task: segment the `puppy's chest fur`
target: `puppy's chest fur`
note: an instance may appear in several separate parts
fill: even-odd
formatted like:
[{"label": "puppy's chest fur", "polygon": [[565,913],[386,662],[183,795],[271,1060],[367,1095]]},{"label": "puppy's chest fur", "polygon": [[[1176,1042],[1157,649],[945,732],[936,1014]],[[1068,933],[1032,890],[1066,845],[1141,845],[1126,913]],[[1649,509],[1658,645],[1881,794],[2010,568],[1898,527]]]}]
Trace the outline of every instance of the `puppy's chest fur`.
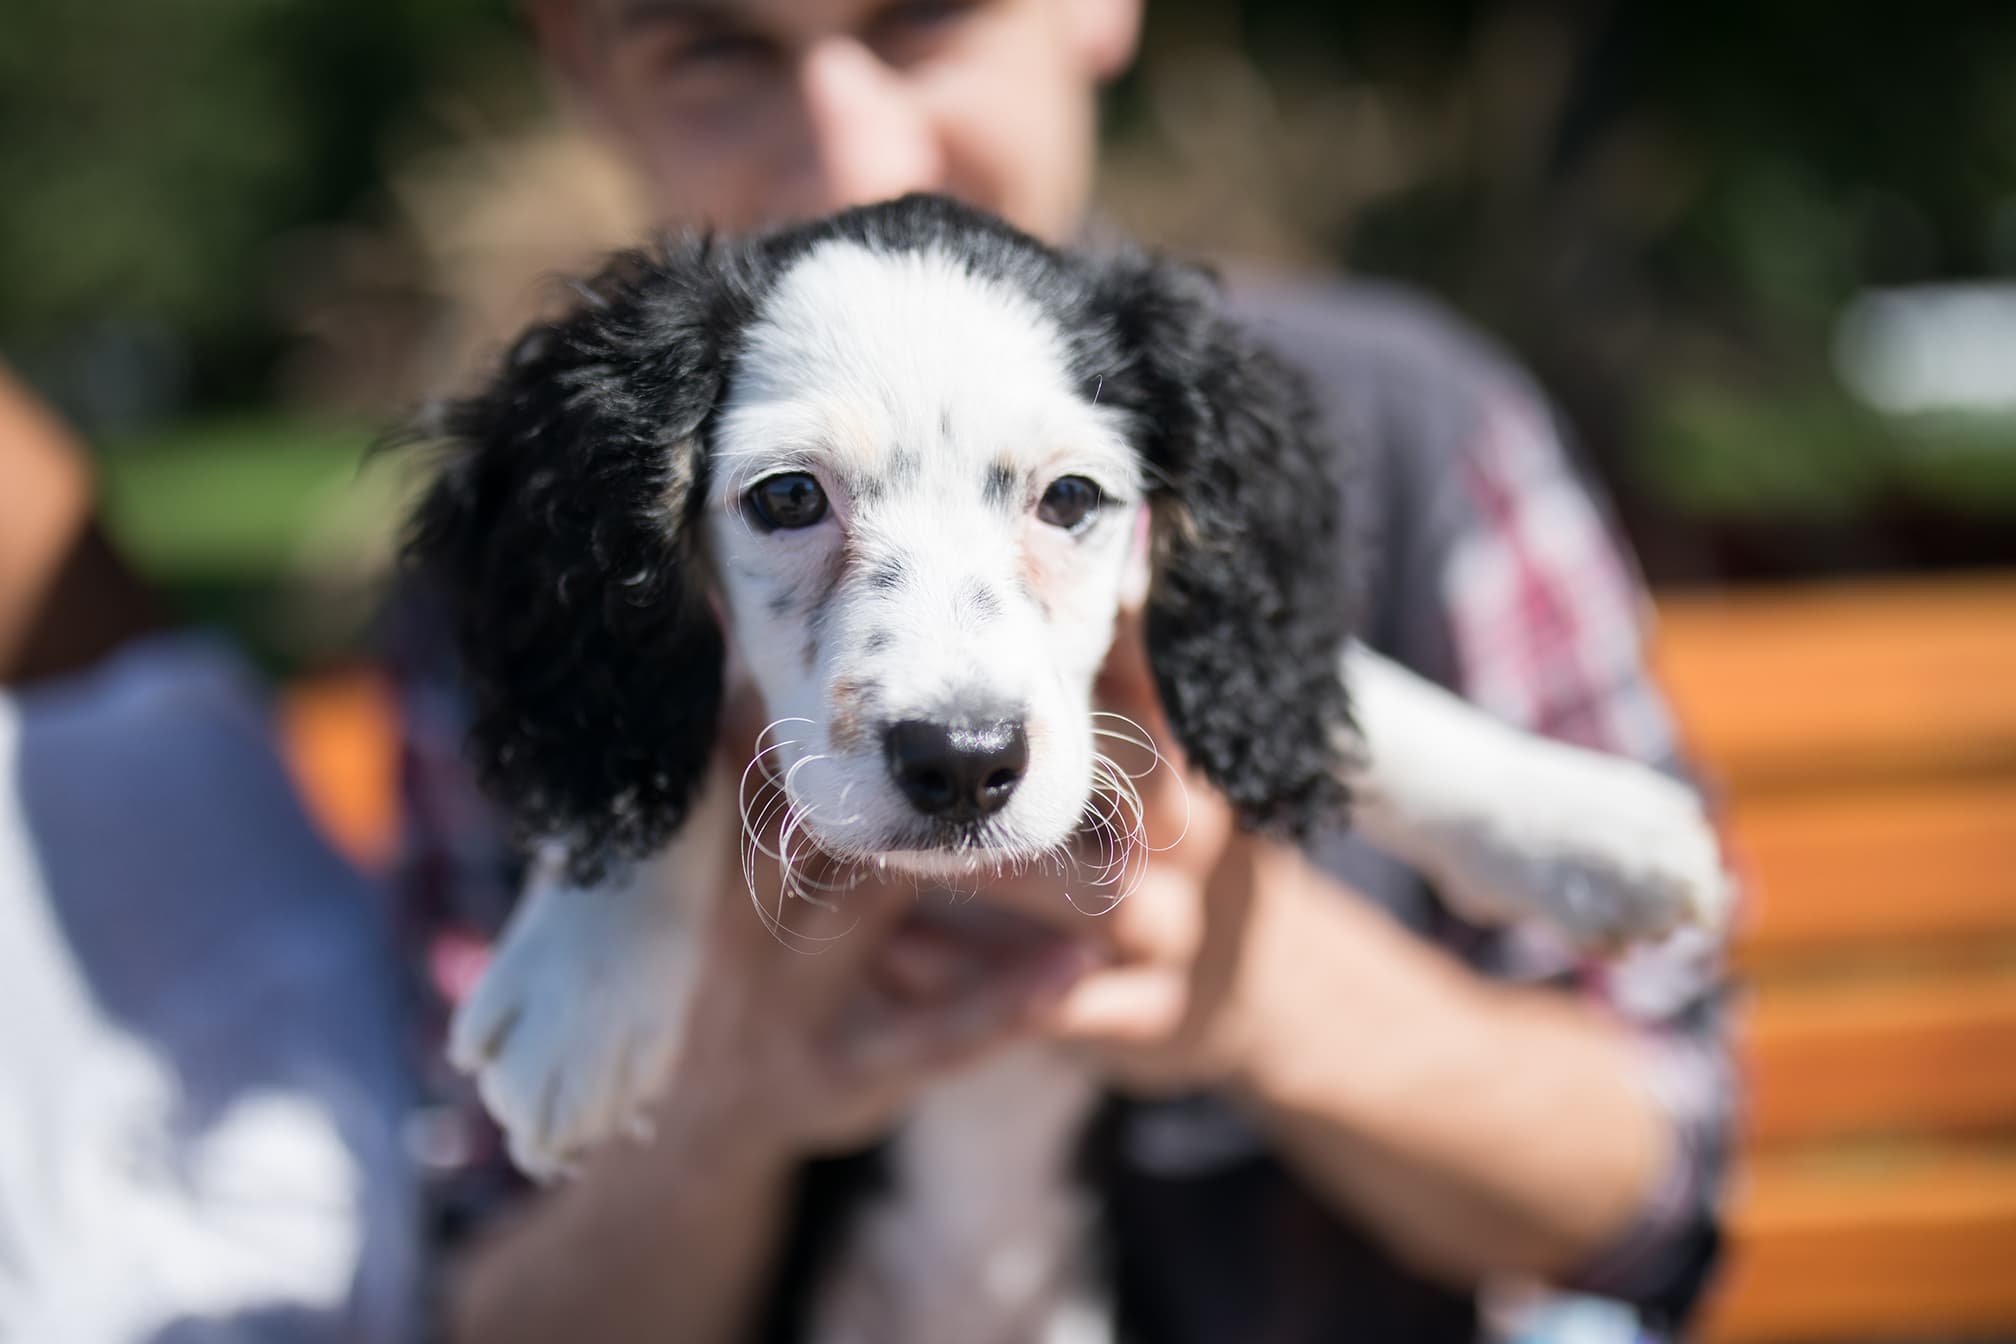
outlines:
[{"label": "puppy's chest fur", "polygon": [[926,1344],[954,1339],[979,1344],[1105,1344],[1113,1338],[1111,1310],[1092,1245],[1096,1211],[1090,1193],[1072,1174],[1097,1091],[1089,1075],[1051,1047],[1031,1044],[1011,1047],[928,1090],[887,1150],[888,1188],[855,1207],[812,1295],[807,1337],[814,1344]]}]

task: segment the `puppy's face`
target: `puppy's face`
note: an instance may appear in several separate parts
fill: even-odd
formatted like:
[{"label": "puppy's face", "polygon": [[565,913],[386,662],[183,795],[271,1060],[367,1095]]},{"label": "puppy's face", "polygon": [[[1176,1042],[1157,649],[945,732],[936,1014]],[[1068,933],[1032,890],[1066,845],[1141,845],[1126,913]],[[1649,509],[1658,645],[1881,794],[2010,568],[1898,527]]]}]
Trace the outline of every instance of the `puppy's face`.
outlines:
[{"label": "puppy's face", "polygon": [[1121,601],[1141,597],[1146,649],[1174,742],[1250,823],[1302,834],[1343,803],[1337,777],[1348,712],[1335,671],[1352,607],[1327,563],[1345,537],[1337,451],[1319,442],[1296,379],[1216,312],[1216,292],[1199,273],[1127,252],[1095,259],[1059,253],[953,201],[914,196],[731,245],[701,239],[613,258],[564,315],[527,331],[490,384],[447,409],[434,428],[452,450],[414,517],[408,555],[453,622],[472,710],[471,748],[486,787],[527,840],[560,844],[578,881],[664,846],[711,777],[729,669],[756,684],[774,721],[762,761],[793,803],[792,825],[840,856],[882,856],[927,873],[1036,855],[1071,836],[1101,780],[1089,694]]},{"label": "puppy's face", "polygon": [[1136,564],[1142,478],[1125,419],[1073,374],[1071,352],[1053,317],[1012,282],[978,275],[943,248],[887,253],[837,238],[812,247],[778,275],[742,341],[734,376],[712,435],[705,537],[726,617],[727,639],[773,717],[764,762],[812,839],[838,856],[878,855],[922,873],[1032,856],[1062,844],[1078,826],[1093,788],[1092,681],[1107,649],[1129,564]]}]

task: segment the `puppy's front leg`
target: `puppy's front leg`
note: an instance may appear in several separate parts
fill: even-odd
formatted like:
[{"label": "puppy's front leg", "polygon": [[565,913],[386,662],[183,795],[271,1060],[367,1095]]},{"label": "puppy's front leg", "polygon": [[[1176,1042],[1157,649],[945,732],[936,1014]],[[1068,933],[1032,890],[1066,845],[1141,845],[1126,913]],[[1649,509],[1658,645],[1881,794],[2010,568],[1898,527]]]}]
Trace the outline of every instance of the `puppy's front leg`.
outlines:
[{"label": "puppy's front leg", "polygon": [[601,1141],[642,1124],[642,1107],[658,1093],[681,1035],[693,979],[692,899],[716,891],[723,878],[729,787],[716,777],[708,783],[680,832],[665,849],[587,888],[567,883],[554,863],[539,863],[489,965],[452,1023],[448,1054],[455,1066],[475,1075],[483,1101],[505,1132],[513,1158],[529,1175],[548,1180]]},{"label": "puppy's front leg", "polygon": [[1365,752],[1353,781],[1354,822],[1369,839],[1428,874],[1452,905],[1467,916],[1494,923],[1538,916],[1581,941],[1601,946],[1661,935],[1687,923],[1713,927],[1725,917],[1728,888],[1715,835],[1695,791],[1644,764],[1567,745],[1515,729],[1383,657],[1353,643],[1343,661]]}]

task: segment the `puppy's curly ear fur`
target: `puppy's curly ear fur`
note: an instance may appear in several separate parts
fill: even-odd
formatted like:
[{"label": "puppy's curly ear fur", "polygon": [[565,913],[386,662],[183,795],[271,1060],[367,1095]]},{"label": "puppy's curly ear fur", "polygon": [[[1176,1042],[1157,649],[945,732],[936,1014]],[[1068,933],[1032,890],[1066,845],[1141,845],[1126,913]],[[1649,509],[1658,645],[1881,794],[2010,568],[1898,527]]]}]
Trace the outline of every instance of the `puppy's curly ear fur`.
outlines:
[{"label": "puppy's curly ear fur", "polygon": [[1346,587],[1345,448],[1321,439],[1303,381],[1224,317],[1218,287],[1203,271],[1131,254],[1102,263],[1098,300],[1118,349],[1118,376],[1107,375],[1101,404],[1121,400],[1133,413],[1150,471],[1155,563],[1145,614],[1149,657],[1165,712],[1188,757],[1232,801],[1248,826],[1302,838],[1319,822],[1341,819],[1348,801],[1342,775],[1352,728],[1339,660],[1352,627],[1357,596]]},{"label": "puppy's curly ear fur", "polygon": [[721,393],[730,356],[712,333],[736,331],[753,303],[752,262],[698,241],[656,253],[626,252],[582,287],[574,311],[525,333],[488,387],[447,407],[419,437],[446,440],[450,454],[411,519],[405,557],[416,578],[448,608],[471,706],[470,750],[483,785],[525,841],[559,841],[577,880],[593,880],[610,861],[639,857],[661,846],[684,819],[714,746],[723,682],[723,638],[709,606],[697,524],[707,491],[705,424]]}]

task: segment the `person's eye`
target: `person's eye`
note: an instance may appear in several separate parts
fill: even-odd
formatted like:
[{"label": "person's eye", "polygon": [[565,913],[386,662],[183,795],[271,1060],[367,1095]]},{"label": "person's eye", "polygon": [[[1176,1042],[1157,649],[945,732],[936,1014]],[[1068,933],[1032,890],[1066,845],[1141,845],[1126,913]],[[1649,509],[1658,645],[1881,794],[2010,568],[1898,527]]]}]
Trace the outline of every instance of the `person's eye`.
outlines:
[{"label": "person's eye", "polygon": [[675,67],[692,70],[752,65],[766,58],[770,51],[769,45],[756,35],[731,31],[719,31],[700,35],[678,45],[672,53],[671,60]]},{"label": "person's eye", "polygon": [[1058,479],[1048,487],[1038,505],[1038,517],[1045,522],[1072,532],[1080,531],[1094,520],[1105,497],[1097,485],[1082,476],[1066,476]]},{"label": "person's eye", "polygon": [[887,61],[897,66],[928,58],[952,35],[957,25],[981,7],[979,0],[904,0],[886,7],[875,15],[866,34],[872,47]]},{"label": "person's eye", "polygon": [[624,36],[618,48],[618,70],[682,89],[691,86],[709,87],[724,80],[741,81],[770,69],[775,55],[775,46],[760,33],[736,29],[671,24],[646,26]]},{"label": "person's eye", "polygon": [[677,100],[678,106],[709,106],[736,99],[762,86],[778,72],[777,48],[759,31],[672,22],[639,24],[618,34],[610,76],[614,91],[638,90]]},{"label": "person's eye", "polygon": [[828,513],[828,501],[821,487],[811,473],[791,472],[769,477],[753,485],[745,496],[749,509],[763,525],[773,529],[801,529],[816,525]]}]

